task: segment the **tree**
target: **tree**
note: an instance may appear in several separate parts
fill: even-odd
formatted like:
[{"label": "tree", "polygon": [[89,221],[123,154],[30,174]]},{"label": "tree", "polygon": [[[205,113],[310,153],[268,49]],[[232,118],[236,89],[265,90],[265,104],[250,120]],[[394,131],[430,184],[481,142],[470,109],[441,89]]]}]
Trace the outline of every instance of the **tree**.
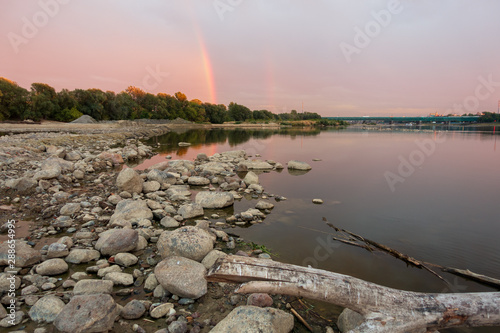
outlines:
[{"label": "tree", "polygon": [[252,112],[247,107],[231,102],[228,108],[229,117],[235,121],[244,121],[250,119],[252,119]]},{"label": "tree", "polygon": [[178,101],[182,102],[187,101],[187,98],[185,94],[181,92],[176,92],[174,95]]},{"label": "tree", "polygon": [[227,109],[225,105],[221,104],[217,105],[209,103],[204,103],[203,106],[205,109],[206,116],[209,122],[212,123],[217,124],[221,124],[225,122],[223,121],[226,121],[228,117]]},{"label": "tree", "polygon": [[89,90],[76,89],[74,92],[76,100],[78,101],[78,110],[84,114],[88,115],[92,117],[97,120],[101,120],[105,118],[103,105],[106,99],[106,96],[104,92],[98,89],[87,89]]},{"label": "tree", "polygon": [[125,91],[127,93],[137,102],[138,102],[147,94],[143,90],[137,87],[133,86],[129,86]]},{"label": "tree", "polygon": [[47,119],[54,119],[56,115],[60,110],[55,89],[47,84],[41,83],[33,83],[31,86],[30,98],[31,106],[29,114],[29,117],[34,120]]},{"label": "tree", "polygon": [[17,83],[2,77],[0,77],[0,120],[9,119],[25,119],[24,115],[28,107],[28,91],[25,89],[17,85]]}]

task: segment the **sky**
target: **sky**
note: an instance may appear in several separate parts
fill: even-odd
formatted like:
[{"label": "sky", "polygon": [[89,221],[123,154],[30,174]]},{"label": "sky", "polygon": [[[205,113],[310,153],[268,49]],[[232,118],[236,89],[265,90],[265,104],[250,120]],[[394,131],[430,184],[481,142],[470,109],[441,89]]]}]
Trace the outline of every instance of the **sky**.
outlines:
[{"label": "sky", "polygon": [[28,89],[33,82],[47,83],[56,89],[95,88],[120,92],[133,85],[155,94],[161,92],[171,94],[181,90],[190,99],[227,105],[232,101],[254,109],[265,109],[278,113],[292,110],[316,112],[324,116],[403,116],[458,113],[496,112],[500,98],[500,0],[410,0],[406,1],[300,0],[106,0],[0,0],[0,77],[5,77]]}]

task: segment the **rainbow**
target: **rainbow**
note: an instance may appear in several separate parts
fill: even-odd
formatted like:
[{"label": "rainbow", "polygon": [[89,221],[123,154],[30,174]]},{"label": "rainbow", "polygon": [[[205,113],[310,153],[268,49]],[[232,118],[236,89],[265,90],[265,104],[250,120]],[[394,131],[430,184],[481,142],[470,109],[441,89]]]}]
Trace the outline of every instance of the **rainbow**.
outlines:
[{"label": "rainbow", "polygon": [[204,70],[208,88],[209,89],[210,103],[217,104],[216,86],[213,72],[213,68],[210,60],[210,56],[203,39],[197,28],[196,31],[197,37],[200,48]]}]

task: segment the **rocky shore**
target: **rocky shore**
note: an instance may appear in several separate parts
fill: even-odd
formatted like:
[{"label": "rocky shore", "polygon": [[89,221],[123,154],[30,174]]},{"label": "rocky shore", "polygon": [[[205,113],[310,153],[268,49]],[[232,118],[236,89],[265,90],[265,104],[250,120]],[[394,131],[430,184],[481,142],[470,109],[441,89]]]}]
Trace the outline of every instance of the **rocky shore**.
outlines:
[{"label": "rocky shore", "polygon": [[[261,223],[283,197],[267,193],[260,184],[258,172],[283,169],[283,165],[274,161],[253,159],[240,150],[211,155],[199,154],[195,160],[166,160],[141,172],[122,166],[126,163],[153,156],[153,148],[143,144],[140,139],[164,133],[168,128],[160,126],[123,126],[119,129],[52,133],[44,131],[0,136],[0,213],[1,219],[0,272],[0,326],[14,332],[193,332],[299,332],[286,297],[266,294],[239,295],[234,293],[235,285],[207,282],[204,275],[216,260],[229,254],[253,256],[271,260],[269,254],[251,248],[229,231],[231,227]],[[234,202],[244,197],[253,200],[256,207],[238,213],[234,209]],[[311,167],[304,162],[290,161],[287,167],[307,171]],[[316,332],[334,332],[330,327],[315,325]],[[15,239],[15,252],[10,246],[9,239]]]}]

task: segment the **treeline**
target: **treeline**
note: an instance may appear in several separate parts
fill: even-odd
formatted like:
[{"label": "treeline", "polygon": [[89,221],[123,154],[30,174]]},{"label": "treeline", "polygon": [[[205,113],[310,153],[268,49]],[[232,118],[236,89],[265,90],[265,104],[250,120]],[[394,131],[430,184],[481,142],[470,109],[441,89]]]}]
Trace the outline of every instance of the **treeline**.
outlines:
[{"label": "treeline", "polygon": [[83,115],[88,115],[99,121],[104,120],[164,119],[174,119],[178,117],[195,122],[209,122],[218,124],[227,121],[261,121],[302,120],[321,119],[320,115],[316,113],[305,112],[299,113],[293,110],[289,113],[274,114],[267,110],[252,110],[242,105],[231,102],[228,107],[222,104],[204,103],[197,99],[189,101],[184,93],[178,92],[173,95],[162,93],[156,95],[148,93],[137,87],[131,86],[119,93],[97,89],[77,89],[70,91],[66,89],[56,92],[54,88],[44,83],[33,83],[28,90],[7,79],[0,77],[0,120],[53,120],[66,122],[74,120]]},{"label": "treeline", "polygon": [[482,114],[478,119],[478,122],[481,123],[496,122],[500,122],[500,114],[496,113],[488,112],[483,112],[483,116]]}]

